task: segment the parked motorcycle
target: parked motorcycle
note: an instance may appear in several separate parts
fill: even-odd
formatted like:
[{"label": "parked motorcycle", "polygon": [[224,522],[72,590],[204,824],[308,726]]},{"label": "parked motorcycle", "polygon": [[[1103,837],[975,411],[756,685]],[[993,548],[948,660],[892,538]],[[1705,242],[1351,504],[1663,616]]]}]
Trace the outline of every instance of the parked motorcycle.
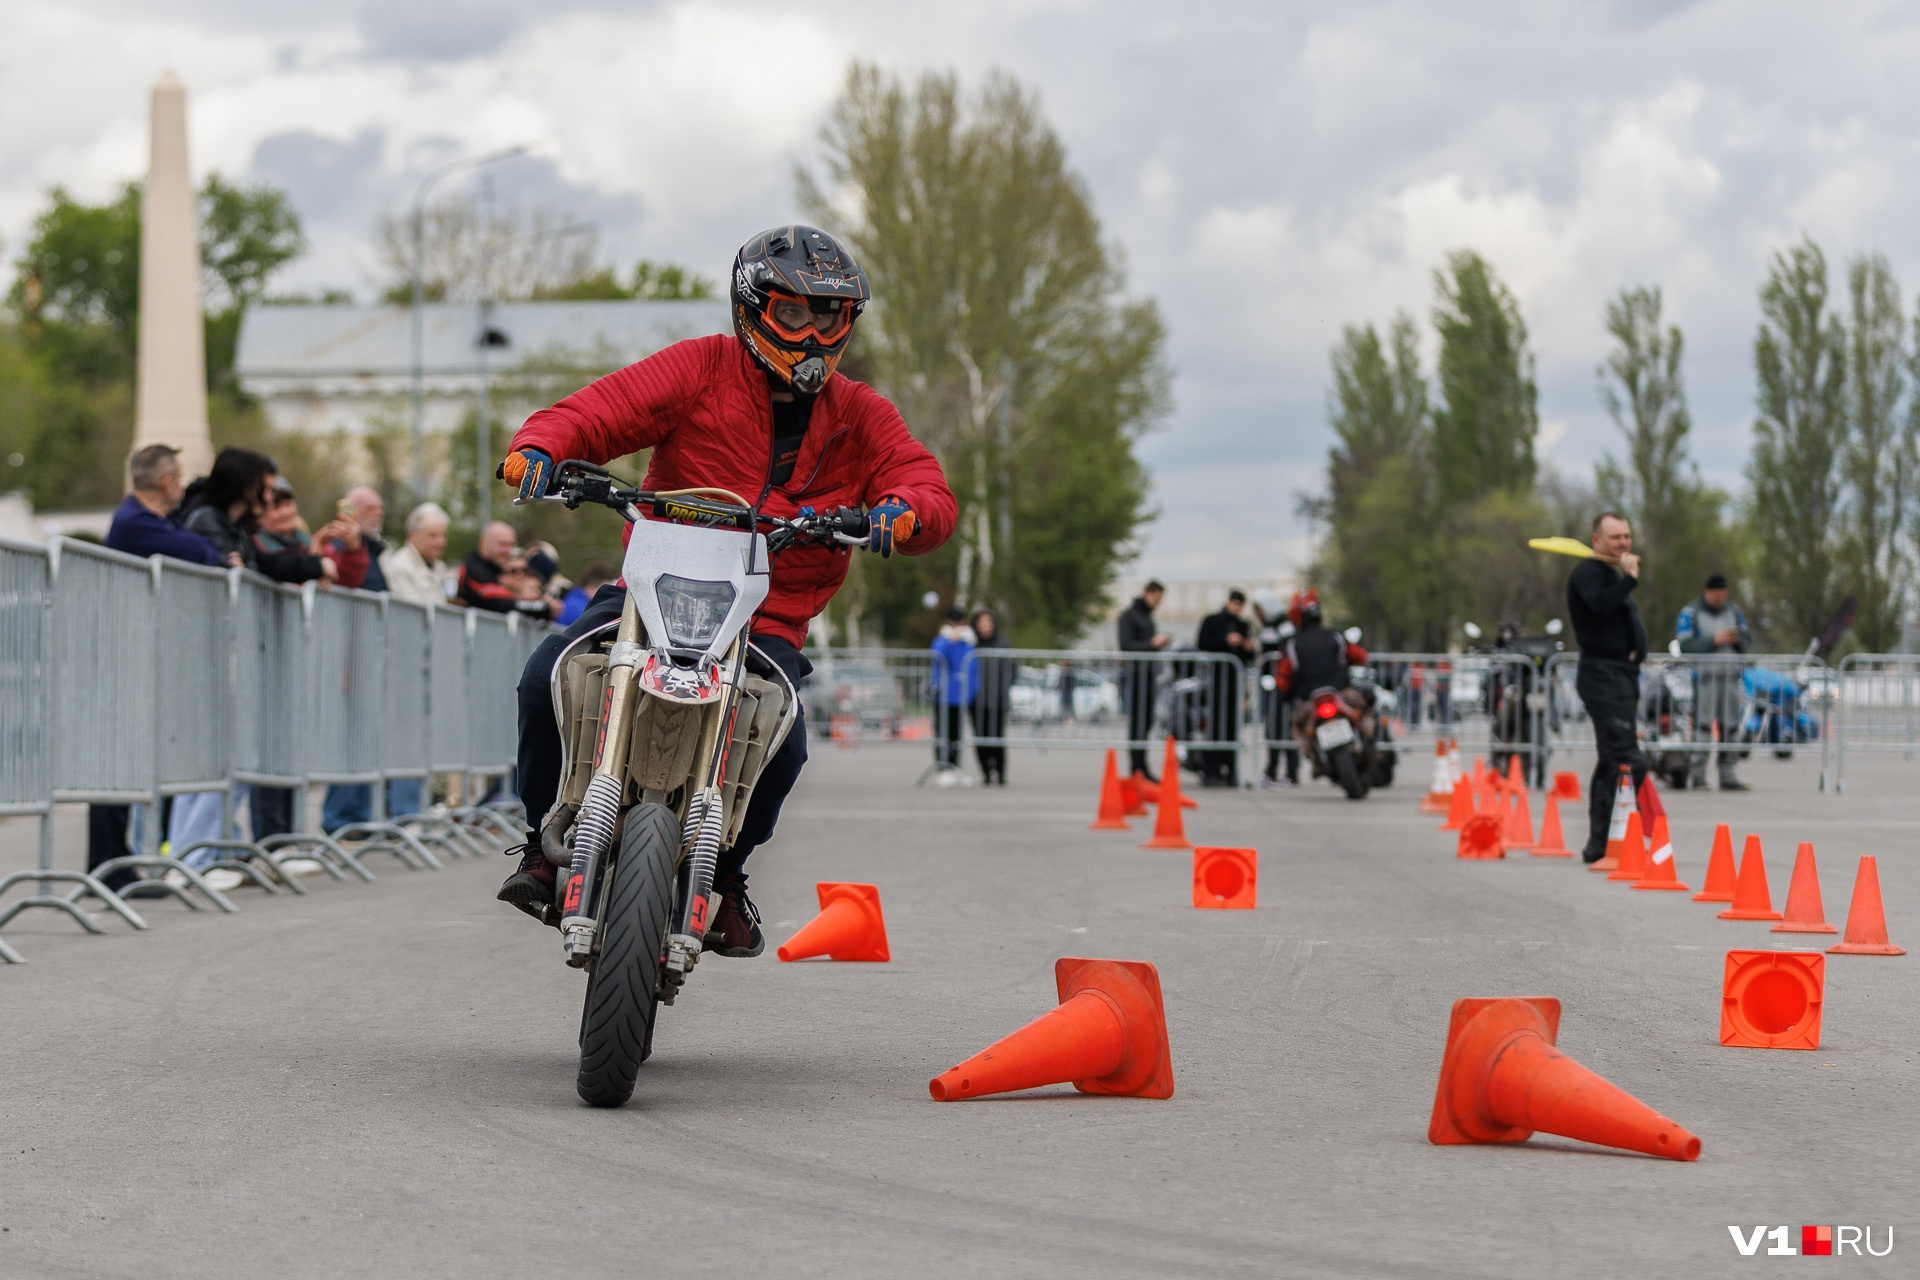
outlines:
[{"label": "parked motorcycle", "polygon": [[846,508],[784,520],[763,514],[728,490],[706,489],[651,492],[621,486],[607,470],[583,461],[561,462],[548,501],[609,506],[634,526],[622,567],[628,591],[622,617],[575,639],[560,654],[551,679],[563,746],[561,794],[541,839],[549,860],[562,869],[548,920],[559,924],[565,962],[589,973],[579,1038],[578,1093],[593,1106],[622,1106],[632,1094],[638,1068],[651,1052],[658,1005],[672,1005],[702,954],[718,853],[738,836],[756,782],[798,718],[799,697],[785,674],[747,638],[747,624],[769,593],[769,557],[794,543],[866,544],[869,520],[865,509]]}]

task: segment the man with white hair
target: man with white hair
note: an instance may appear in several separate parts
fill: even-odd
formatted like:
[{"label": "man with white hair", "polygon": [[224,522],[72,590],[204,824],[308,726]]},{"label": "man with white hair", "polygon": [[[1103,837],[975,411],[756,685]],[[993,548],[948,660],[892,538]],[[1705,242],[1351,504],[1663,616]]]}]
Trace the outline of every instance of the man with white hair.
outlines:
[{"label": "man with white hair", "polygon": [[450,518],[437,503],[427,502],[416,506],[406,519],[406,544],[385,553],[380,562],[389,592],[396,598],[423,604],[459,603],[451,598],[457,575],[442,559],[446,545]]}]

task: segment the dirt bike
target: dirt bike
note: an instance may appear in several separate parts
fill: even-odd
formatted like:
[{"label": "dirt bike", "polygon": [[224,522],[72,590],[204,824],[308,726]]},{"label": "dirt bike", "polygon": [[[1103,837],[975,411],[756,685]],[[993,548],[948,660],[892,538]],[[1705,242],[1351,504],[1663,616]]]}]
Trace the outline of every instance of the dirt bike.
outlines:
[{"label": "dirt bike", "polygon": [[649,491],[621,486],[609,472],[588,462],[559,463],[546,501],[608,506],[633,525],[622,568],[628,594],[620,618],[571,640],[554,664],[551,689],[563,747],[560,795],[542,830],[542,848],[560,869],[548,922],[558,921],[566,964],[589,973],[579,1037],[578,1094],[592,1106],[620,1106],[631,1097],[638,1068],[651,1052],[658,1006],[673,1004],[703,952],[718,854],[736,840],[761,771],[799,719],[799,696],[788,676],[748,639],[748,624],[769,593],[770,557],[800,542],[864,547],[870,522],[865,508],[844,508],[785,519],[768,516],[726,489]]}]

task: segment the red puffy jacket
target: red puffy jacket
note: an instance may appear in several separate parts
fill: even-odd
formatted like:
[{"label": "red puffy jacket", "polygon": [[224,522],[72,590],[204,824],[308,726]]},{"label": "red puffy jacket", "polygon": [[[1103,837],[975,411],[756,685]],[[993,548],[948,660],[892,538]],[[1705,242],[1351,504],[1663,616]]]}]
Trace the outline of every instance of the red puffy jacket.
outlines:
[{"label": "red puffy jacket", "polygon": [[[643,488],[670,489],[710,486],[730,489],[772,516],[793,516],[802,505],[824,510],[837,506],[874,505],[889,495],[903,499],[918,517],[917,529],[896,549],[915,556],[941,547],[954,530],[958,506],[938,461],[910,433],[892,404],[864,383],[833,375],[815,401],[790,481],[772,488],[772,408],[766,377],[741,344],[729,334],[682,341],[603,378],[530,417],[513,438],[512,449],[537,448],[557,461],[576,458],[602,464],[646,447],[653,450]],[[823,610],[848,573],[848,557],[840,549],[808,544],[787,549],[772,563],[770,595],[754,621],[754,630],[803,644],[809,621]]]}]

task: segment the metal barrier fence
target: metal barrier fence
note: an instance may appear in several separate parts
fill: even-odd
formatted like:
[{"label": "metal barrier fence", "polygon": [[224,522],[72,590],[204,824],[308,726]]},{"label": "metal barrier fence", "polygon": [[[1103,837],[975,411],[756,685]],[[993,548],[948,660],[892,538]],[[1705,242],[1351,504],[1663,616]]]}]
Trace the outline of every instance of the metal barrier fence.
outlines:
[{"label": "metal barrier fence", "polygon": [[[1250,752],[1296,750],[1283,701],[1265,670],[1252,671],[1231,655],[1179,651],[1148,654],[976,648],[955,678],[954,709],[942,689],[947,672],[932,650],[810,649],[816,671],[801,687],[813,734],[847,744],[904,743],[929,745],[937,763],[958,758],[958,746],[1157,749],[1169,733],[1193,750],[1231,757],[1243,781]],[[1680,783],[1722,762],[1767,750],[1783,757],[1819,750],[1824,787],[1831,761],[1847,748],[1912,751],[1920,730],[1920,655],[1855,655],[1843,680],[1818,660],[1802,655],[1714,655],[1654,655],[1641,668],[1639,722],[1642,747],[1669,783]],[[1444,737],[1504,770],[1516,756],[1532,786],[1546,786],[1555,753],[1592,751],[1594,738],[1575,685],[1578,653],[1564,652],[1537,659],[1521,653],[1388,653],[1374,653],[1360,678],[1372,688],[1401,763],[1415,765]],[[1837,704],[1852,718],[1842,731],[1829,726]]]},{"label": "metal barrier fence", "polygon": [[1855,654],[1846,656],[1832,675],[1828,699],[1831,705],[1833,784],[1836,791],[1844,791],[1846,758],[1849,751],[1899,753],[1912,760],[1920,723],[1920,654]]},{"label": "metal barrier fence", "polygon": [[[242,784],[294,790],[296,834],[308,826],[303,800],[309,783],[371,783],[449,772],[477,779],[510,771],[515,749],[515,683],[530,651],[548,631],[518,618],[410,603],[359,591],[286,586],[242,570],[215,570],[156,557],[147,560],[59,537],[44,546],[0,541],[0,816],[40,817],[38,866],[0,879],[0,891],[37,882],[39,895],[4,906],[0,927],[29,905],[55,907],[96,929],[71,903],[87,893],[100,897],[132,923],[139,917],[92,876],[54,868],[52,806],[72,802],[157,808],[163,796],[220,793],[221,839],[202,846],[237,846],[259,855],[268,849],[234,838],[234,802]],[[434,865],[434,842],[458,856],[474,842],[459,832],[431,829],[436,819],[402,817],[402,828],[377,821],[358,833],[414,865]],[[307,848],[318,842],[327,873],[366,872],[337,841],[297,834],[274,838]],[[159,822],[145,820],[130,865],[158,866]],[[266,888],[273,877],[300,892],[289,876],[265,874],[256,866],[235,866]],[[225,910],[232,906],[182,866],[193,889]],[[385,787],[374,785],[374,818],[382,819]],[[52,894],[58,881],[81,885],[69,899]],[[495,814],[472,822],[504,831]],[[0,960],[18,958],[0,942]]]},{"label": "metal barrier fence", "polygon": [[943,658],[930,650],[828,649],[807,651],[815,670],[800,689],[812,733],[844,744],[905,743],[931,747],[936,765],[957,760],[965,747],[1160,750],[1168,734],[1226,764],[1239,761],[1246,729],[1245,665],[1231,655],[1185,651],[1146,653],[985,648],[971,651],[960,670],[950,672]]},{"label": "metal barrier fence", "polygon": [[[1815,657],[1789,654],[1689,654],[1650,656],[1640,670],[1638,720],[1641,749],[1667,785],[1678,787],[1756,752],[1771,752],[1782,759],[1817,750],[1822,758],[1821,787],[1827,786],[1829,716],[1833,702],[1833,672]],[[1576,687],[1578,654],[1564,652],[1548,660],[1545,740],[1549,751],[1591,750],[1595,739]]]}]

